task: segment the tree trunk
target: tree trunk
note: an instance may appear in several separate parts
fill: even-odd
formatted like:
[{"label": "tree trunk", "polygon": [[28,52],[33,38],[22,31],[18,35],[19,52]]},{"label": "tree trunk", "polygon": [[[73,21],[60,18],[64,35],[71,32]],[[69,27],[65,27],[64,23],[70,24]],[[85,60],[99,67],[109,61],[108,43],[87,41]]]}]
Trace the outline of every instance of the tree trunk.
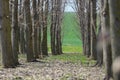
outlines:
[{"label": "tree trunk", "polygon": [[26,27],[25,31],[26,37],[25,35],[26,39],[26,47],[27,61],[30,62],[31,62],[35,60],[33,52],[33,46],[32,41],[33,43],[32,36],[32,23],[30,9],[30,0],[25,0],[24,3],[24,9],[25,15]]},{"label": "tree trunk", "polygon": [[[42,44],[41,42],[42,46],[42,53],[44,56],[48,56],[48,52],[47,43],[47,29],[48,23],[47,25],[48,14],[48,10],[49,0],[44,1],[44,0],[42,2],[42,6],[45,6],[45,9],[42,8],[42,16],[43,14],[42,19],[42,33],[43,31]],[[44,5],[44,3],[45,3],[45,4]]]},{"label": "tree trunk", "polygon": [[18,60],[19,48],[19,34],[18,21],[18,0],[14,0],[13,2],[15,3],[12,5],[12,47],[14,58],[15,64],[18,65],[19,64]]},{"label": "tree trunk", "polygon": [[90,50],[90,1],[88,0],[86,2],[87,7],[85,8],[87,8],[86,19],[87,22],[86,25],[87,23],[86,28],[86,53],[87,57],[90,57],[90,53],[91,55]]},{"label": "tree trunk", "polygon": [[96,0],[91,0],[91,28],[90,26],[91,34],[91,58],[95,59],[96,61],[97,57],[96,46],[97,41],[96,40]]},{"label": "tree trunk", "polygon": [[52,55],[57,55],[56,50],[56,45],[55,47],[56,43],[55,34],[56,33],[55,30],[56,30],[55,23],[56,25],[55,21],[56,21],[55,18],[56,20],[55,11],[56,7],[54,6],[56,5],[55,0],[52,0],[51,4],[52,2],[51,6],[52,4],[51,17],[51,26],[50,30],[51,40],[51,49]]},{"label": "tree trunk", "polygon": [[37,34],[37,46],[38,52],[40,56],[38,57],[42,58],[43,57],[42,54],[42,49],[41,46],[42,48],[41,44],[42,40],[41,42],[42,34],[42,25],[41,27],[42,23],[42,14],[41,7],[42,9],[42,4],[41,0],[38,0],[38,9],[39,7],[38,12],[38,21]]},{"label": "tree trunk", "polygon": [[2,53],[2,59],[3,67],[8,68],[16,67],[15,66],[14,57],[12,51],[11,36],[11,28],[10,23],[9,8],[9,1],[7,0],[0,0],[0,21],[1,35],[1,39]]},{"label": "tree trunk", "polygon": [[109,7],[108,0],[104,0],[104,6],[102,12],[102,32],[103,46],[103,56],[105,65],[106,73],[106,79],[109,80],[110,78],[111,76],[112,78],[112,69],[111,71],[112,67],[112,57],[111,46],[110,33],[110,24],[109,11]]},{"label": "tree trunk", "polygon": [[23,24],[24,22],[24,18],[25,14],[23,12],[24,8],[23,5],[24,1],[22,0],[20,0],[19,13],[19,23],[18,21],[19,25],[20,33],[19,31],[20,35],[19,39],[20,37],[20,42],[19,47],[20,45],[19,52],[23,54],[24,52],[25,54],[25,25]]},{"label": "tree trunk", "polygon": [[33,0],[33,24],[34,22],[33,27],[33,51],[35,58],[38,58],[39,56],[37,48],[37,44],[40,44],[38,43],[37,42],[37,19],[38,21],[37,16],[38,16],[37,13],[37,4],[36,6],[37,1],[35,0]]},{"label": "tree trunk", "polygon": [[114,80],[120,80],[120,63],[119,65],[120,58],[119,60],[120,54],[120,46],[119,41],[120,43],[120,33],[119,35],[120,31],[120,10],[119,12],[120,6],[120,0],[109,0],[109,4],[110,14],[110,26],[111,30],[110,28],[111,32],[111,36],[112,50],[113,64],[113,74]]},{"label": "tree trunk", "polygon": [[56,50],[57,54],[60,54],[58,55],[62,54],[62,48],[61,35],[61,19],[62,15],[61,17],[62,13],[61,8],[62,4],[62,0],[59,0],[55,3],[57,3],[57,7],[56,16],[57,17],[56,22]]}]

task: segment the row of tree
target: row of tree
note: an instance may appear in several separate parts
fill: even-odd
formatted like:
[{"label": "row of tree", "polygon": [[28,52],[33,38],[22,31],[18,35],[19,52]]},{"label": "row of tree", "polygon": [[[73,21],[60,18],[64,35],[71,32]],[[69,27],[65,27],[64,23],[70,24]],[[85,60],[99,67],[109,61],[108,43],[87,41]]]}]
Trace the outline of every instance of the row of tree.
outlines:
[{"label": "row of tree", "polygon": [[[50,26],[51,46],[51,51],[53,55],[63,54],[62,50],[61,31],[61,25],[66,1],[64,0],[11,0],[0,0],[0,33],[1,37],[2,55],[3,66],[7,68],[10,67],[14,67],[18,65],[19,65],[18,54],[21,53],[26,53],[27,58],[27,62],[36,61],[37,58],[41,57],[48,56],[48,51],[47,46],[48,48],[47,39],[47,31],[48,26]],[[97,60],[97,61],[96,65],[100,66],[104,63],[106,72],[106,76],[105,79],[108,80],[112,77],[114,77],[114,80],[120,80],[120,67],[119,63],[120,59],[119,57],[120,53],[119,48],[120,34],[119,36],[120,28],[119,26],[120,22],[120,14],[119,10],[120,6],[120,1],[118,0],[75,0],[75,5],[76,12],[78,19],[78,23],[80,27],[81,36],[83,43],[83,51],[86,56],[91,58]],[[99,22],[99,27],[97,27],[97,22]],[[97,6],[98,2],[100,5]],[[98,20],[97,16],[99,16]],[[49,25],[49,21],[50,19],[50,23]],[[113,68],[112,70],[112,66],[113,64]],[[98,10],[96,9],[99,8]]]},{"label": "row of tree", "polygon": [[[77,12],[78,20],[78,22],[80,26],[81,36],[83,43],[83,51],[86,56],[91,58],[97,60],[97,62],[95,66],[100,66],[104,63],[106,75],[105,78],[105,80],[110,80],[110,78],[114,78],[114,80],[120,80],[120,64],[119,66],[120,58],[120,47],[119,43],[120,39],[120,33],[119,35],[120,29],[120,10],[119,12],[120,6],[120,1],[118,0],[83,0],[75,0],[76,7],[75,8]],[[100,23],[99,24],[98,27],[96,22]],[[98,15],[98,19],[97,17]]]},{"label": "row of tree", "polygon": [[[21,53],[25,53],[27,58],[28,63],[29,62],[36,61],[37,58],[42,58],[46,56],[48,56],[48,49],[47,38],[48,26],[50,26],[51,45],[51,51],[53,55],[58,55],[63,53],[62,50],[61,31],[61,25],[63,17],[63,14],[65,6],[65,1],[63,0],[0,0],[0,26],[1,30],[0,31],[1,37],[2,55],[3,66],[7,68],[8,67],[14,67],[18,65],[19,65],[18,54]],[[50,20],[50,24],[49,22]]]}]

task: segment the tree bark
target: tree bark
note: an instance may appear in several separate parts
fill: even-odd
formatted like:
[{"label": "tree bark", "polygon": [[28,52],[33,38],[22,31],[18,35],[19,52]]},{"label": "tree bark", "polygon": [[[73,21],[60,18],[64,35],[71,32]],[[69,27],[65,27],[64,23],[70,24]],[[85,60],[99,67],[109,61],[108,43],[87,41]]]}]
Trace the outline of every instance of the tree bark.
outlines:
[{"label": "tree bark", "polygon": [[35,61],[34,55],[33,52],[33,46],[32,41],[33,43],[32,36],[32,23],[30,9],[30,0],[25,0],[24,2],[24,6],[25,18],[26,26],[25,31],[26,37],[25,35],[26,39],[26,49],[27,61],[30,62]]},{"label": "tree bark", "polygon": [[0,21],[1,35],[1,39],[2,53],[2,59],[3,67],[8,68],[16,67],[15,66],[14,57],[12,51],[11,35],[11,28],[10,23],[9,8],[9,1],[7,0],[0,0]]},{"label": "tree bark", "polygon": [[86,53],[87,57],[90,57],[90,53],[91,55],[90,50],[90,1],[88,0],[86,2],[87,7],[85,8],[87,8],[86,19],[87,20],[86,27]]},{"label": "tree bark", "polygon": [[106,75],[106,79],[109,80],[112,76],[112,69],[111,71],[112,67],[112,55],[111,46],[110,33],[110,24],[109,11],[109,5],[108,0],[104,0],[104,6],[102,12],[102,32],[103,46],[103,56],[105,65]]},{"label": "tree bark", "polygon": [[19,48],[19,33],[18,20],[18,0],[14,0],[13,2],[15,3],[12,5],[12,47],[14,58],[15,64],[18,65],[19,64],[18,60]]},{"label": "tree bark", "polygon": [[[113,74],[114,80],[120,80],[120,67],[119,63],[120,59],[119,61],[120,53],[120,43],[119,45],[120,39],[120,34],[119,36],[120,30],[120,10],[119,12],[120,6],[120,0],[109,0],[109,4],[110,14],[110,25],[111,37],[112,51],[113,65]],[[117,65],[116,63],[117,60]]]},{"label": "tree bark", "polygon": [[35,58],[38,58],[39,56],[37,48],[37,44],[40,44],[38,43],[37,42],[37,19],[38,21],[37,16],[38,16],[37,13],[37,3],[36,5],[37,1],[35,0],[33,0],[33,24],[34,22],[33,27],[33,51]]},{"label": "tree bark", "polygon": [[95,59],[96,61],[97,57],[96,44],[97,43],[96,38],[96,0],[91,0],[90,4],[91,6],[91,28],[90,26],[91,34],[90,32],[91,36],[91,58]]},{"label": "tree bark", "polygon": [[[48,56],[48,52],[47,43],[47,29],[48,23],[47,25],[48,14],[49,0],[44,0],[46,1],[42,0],[42,6],[45,6],[45,9],[42,8],[42,31],[43,35],[42,40],[41,46],[42,44],[42,52],[43,56]],[[45,4],[44,5],[44,3],[45,3]]]},{"label": "tree bark", "polygon": [[55,0],[52,0],[51,5],[52,5],[51,16],[51,26],[50,30],[51,40],[51,49],[52,55],[56,55],[57,54],[56,51],[56,47],[55,49],[56,45],[55,47],[56,42],[55,37],[55,29],[56,31],[55,24]]}]

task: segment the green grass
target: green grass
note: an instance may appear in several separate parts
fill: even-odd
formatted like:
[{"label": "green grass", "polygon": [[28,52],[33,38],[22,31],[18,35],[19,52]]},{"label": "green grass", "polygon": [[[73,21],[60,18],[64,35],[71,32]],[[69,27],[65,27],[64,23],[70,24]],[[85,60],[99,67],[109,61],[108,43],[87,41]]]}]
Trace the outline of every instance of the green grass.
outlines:
[{"label": "green grass", "polygon": [[[63,52],[78,52],[82,53],[82,41],[80,39],[80,33],[77,27],[78,27],[77,22],[76,24],[77,19],[76,21],[75,16],[76,14],[72,12],[66,12],[64,15],[64,17],[62,27],[62,38]],[[49,47],[48,48],[50,53],[50,29],[49,31],[50,27],[48,27],[48,43]]]},{"label": "green grass", "polygon": [[76,14],[71,12],[67,12],[69,13],[65,13],[63,21],[62,30],[63,30],[62,34],[63,32],[63,45],[67,45],[78,46],[82,46],[82,42],[81,42],[79,34],[80,34],[80,33],[77,27],[78,27],[77,23],[76,22],[77,20],[75,18]]},{"label": "green grass", "polygon": [[[63,52],[64,53],[69,53],[67,52],[74,53],[82,53],[83,51],[82,46],[62,46]],[[48,50],[48,52],[51,53],[51,49],[49,45]]]},{"label": "green grass", "polygon": [[76,63],[87,64],[94,64],[95,61],[91,60],[90,60],[86,57],[83,55],[79,53],[63,53],[65,54],[54,56],[50,56],[46,58],[46,59],[50,61],[53,60],[53,61],[56,60],[66,62]]}]

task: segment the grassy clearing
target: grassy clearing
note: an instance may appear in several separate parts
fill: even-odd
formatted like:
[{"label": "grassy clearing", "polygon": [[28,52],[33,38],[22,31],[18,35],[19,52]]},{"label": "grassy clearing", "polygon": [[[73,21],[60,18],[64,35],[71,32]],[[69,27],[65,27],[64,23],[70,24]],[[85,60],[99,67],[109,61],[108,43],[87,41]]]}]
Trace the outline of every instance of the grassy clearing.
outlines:
[{"label": "grassy clearing", "polygon": [[80,33],[77,27],[78,27],[77,23],[76,22],[77,20],[75,18],[76,14],[71,12],[72,13],[69,12],[67,13],[65,13],[62,27],[63,33],[62,31],[63,35],[63,45],[67,45],[78,46],[82,46],[82,43],[80,39],[80,36],[77,35],[80,35]]},{"label": "grassy clearing", "polygon": [[[77,53],[75,52],[79,53],[77,52],[82,53],[82,42],[80,38],[81,37],[77,35],[80,35],[80,33],[77,27],[79,26],[76,24],[77,19],[76,21],[75,16],[76,14],[73,12],[66,12],[64,15],[64,17],[62,27],[62,39],[63,51],[64,53],[68,52],[72,52]],[[48,48],[49,52],[51,52],[50,47],[50,29],[49,31],[50,27],[48,27],[48,43],[49,47]]]},{"label": "grassy clearing", "polygon": [[93,60],[91,60],[86,57],[80,53],[64,53],[64,54],[56,56],[50,56],[46,58],[46,60],[53,61],[55,60],[65,62],[79,63],[80,63],[84,65],[88,64],[86,65],[93,64],[96,62]]},{"label": "grassy clearing", "polygon": [[[64,46],[62,47],[63,51],[63,53],[82,53],[83,51],[82,46],[74,46],[70,45],[72,46]],[[48,50],[48,52],[51,53],[51,49],[49,45]]]}]

